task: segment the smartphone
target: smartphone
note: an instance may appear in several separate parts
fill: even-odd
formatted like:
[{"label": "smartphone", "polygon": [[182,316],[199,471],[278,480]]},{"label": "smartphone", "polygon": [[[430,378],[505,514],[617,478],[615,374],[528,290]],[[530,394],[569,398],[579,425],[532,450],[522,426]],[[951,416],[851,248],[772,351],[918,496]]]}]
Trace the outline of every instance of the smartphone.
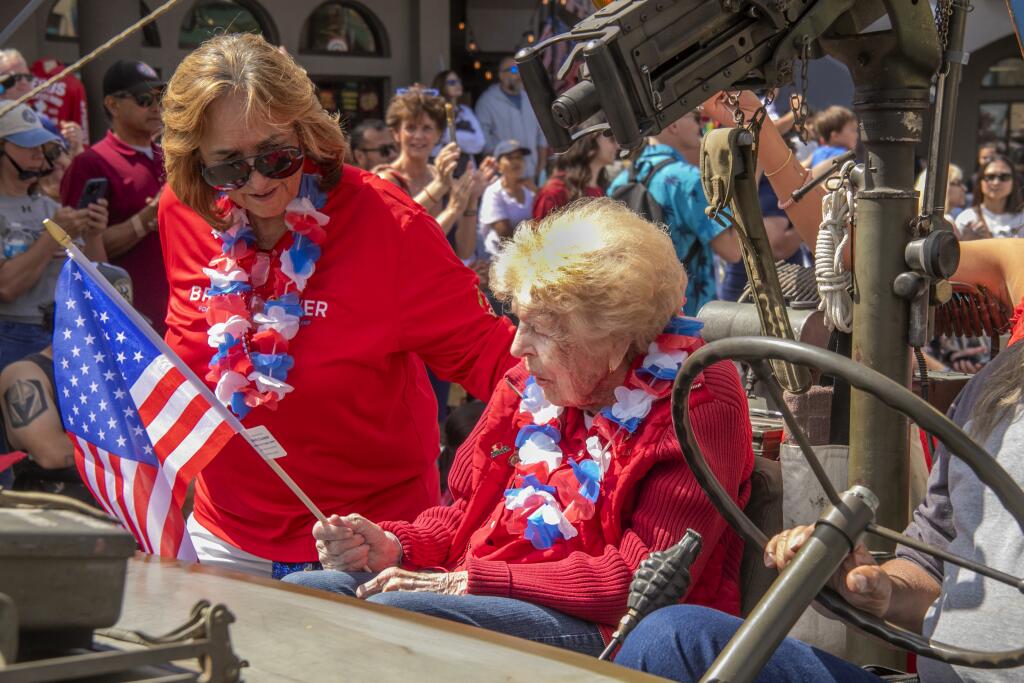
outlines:
[{"label": "smartphone", "polygon": [[77,205],[78,209],[85,208],[91,204],[95,203],[100,199],[106,197],[107,192],[109,185],[108,179],[104,177],[95,177],[87,180],[83,188],[83,190]]},{"label": "smartphone", "polygon": [[464,152],[462,152],[457,162],[456,168],[453,173],[453,178],[459,179],[465,173],[472,158],[472,156]]}]

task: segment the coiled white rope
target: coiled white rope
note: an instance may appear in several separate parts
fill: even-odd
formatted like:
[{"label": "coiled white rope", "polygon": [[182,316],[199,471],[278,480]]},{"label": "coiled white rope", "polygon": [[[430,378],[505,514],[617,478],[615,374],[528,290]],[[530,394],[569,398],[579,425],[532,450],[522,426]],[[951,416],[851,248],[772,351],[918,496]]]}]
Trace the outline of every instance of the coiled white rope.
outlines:
[{"label": "coiled white rope", "polygon": [[843,252],[850,239],[850,230],[855,214],[855,203],[850,174],[855,165],[852,160],[844,164],[838,176],[826,181],[827,192],[822,201],[822,221],[817,236],[815,254],[815,272],[818,290],[821,300],[818,309],[824,312],[824,324],[831,330],[837,329],[848,334],[852,329],[853,305],[850,289],[852,274],[844,269],[842,258]]}]

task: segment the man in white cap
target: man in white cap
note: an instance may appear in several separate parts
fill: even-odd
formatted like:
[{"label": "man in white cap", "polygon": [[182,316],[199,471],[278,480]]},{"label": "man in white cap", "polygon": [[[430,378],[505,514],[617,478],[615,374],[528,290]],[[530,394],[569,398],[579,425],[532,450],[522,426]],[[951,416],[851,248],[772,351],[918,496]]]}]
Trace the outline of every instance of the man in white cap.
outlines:
[{"label": "man in white cap", "polygon": [[18,105],[0,117],[0,368],[31,353],[39,351],[51,342],[45,330],[42,308],[53,301],[55,284],[61,267],[62,250],[43,228],[43,219],[53,218],[70,234],[80,241],[86,255],[95,260],[105,260],[102,236],[107,224],[106,201],[102,200],[79,210],[63,207],[38,192],[38,180],[53,171],[52,161],[60,152],[61,138],[44,127],[38,114],[26,105]]}]

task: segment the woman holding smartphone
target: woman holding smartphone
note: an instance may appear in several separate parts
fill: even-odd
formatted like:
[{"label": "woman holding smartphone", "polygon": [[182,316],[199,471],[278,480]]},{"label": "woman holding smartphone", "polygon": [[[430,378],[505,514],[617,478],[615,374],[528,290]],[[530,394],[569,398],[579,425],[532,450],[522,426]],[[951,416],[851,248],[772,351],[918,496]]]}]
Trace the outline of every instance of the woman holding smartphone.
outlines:
[{"label": "woman holding smartphone", "polygon": [[386,123],[392,130],[401,150],[399,157],[391,164],[377,169],[378,175],[399,187],[435,216],[439,225],[460,259],[469,260],[475,251],[477,205],[484,188],[495,172],[494,160],[485,161],[478,171],[455,143],[446,144],[431,165],[430,157],[446,125],[445,103],[435,90],[417,86],[399,89],[389,104],[386,115]]}]

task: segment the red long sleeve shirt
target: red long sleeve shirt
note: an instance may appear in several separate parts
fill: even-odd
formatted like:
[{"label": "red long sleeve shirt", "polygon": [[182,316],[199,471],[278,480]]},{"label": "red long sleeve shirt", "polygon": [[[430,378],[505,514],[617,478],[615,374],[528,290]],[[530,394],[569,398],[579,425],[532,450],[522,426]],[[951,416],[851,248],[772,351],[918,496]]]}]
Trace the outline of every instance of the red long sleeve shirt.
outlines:
[{"label": "red long sleeve shirt", "polygon": [[[743,543],[713,507],[686,464],[674,434],[668,398],[655,403],[636,434],[616,437],[612,450],[613,459],[624,460],[610,470],[615,480],[606,478],[597,505],[598,525],[578,525],[579,536],[547,550],[532,550],[511,561],[482,560],[470,541],[476,531],[489,523],[504,489],[512,485],[514,470],[508,459],[516,434],[515,417],[520,399],[504,382],[498,385],[479,424],[457,455],[448,481],[455,504],[427,510],[413,522],[386,522],[381,525],[401,540],[406,565],[415,568],[440,566],[450,571],[467,570],[469,594],[508,597],[538,603],[610,628],[625,614],[628,589],[635,570],[649,553],[676,544],[690,527],[703,535],[703,550],[691,570],[693,584],[686,600],[738,615],[740,600],[738,579]],[[742,507],[748,500],[753,457],[747,404],[732,363],[722,362],[705,369],[703,385],[691,393],[690,408],[698,442],[720,482]],[[586,430],[578,410],[570,409],[564,413],[562,442],[579,437]],[[522,364],[509,373],[510,380],[521,388],[527,374]]]},{"label": "red long sleeve shirt", "polygon": [[[265,425],[289,454],[278,461],[326,514],[358,512],[372,519],[411,519],[440,500],[436,460],[439,450],[436,403],[424,369],[424,361],[443,379],[462,383],[471,393],[486,399],[504,372],[516,362],[508,353],[514,331],[509,321],[494,316],[476,285],[476,275],[459,262],[432,218],[394,186],[357,169],[346,166],[341,182],[329,194],[323,210],[331,219],[316,270],[302,296],[307,323],[289,345],[296,364],[286,380],[295,387],[274,411],[256,407],[243,422],[246,426]],[[198,521],[217,536],[252,554],[275,561],[316,561],[316,551],[310,533],[314,518],[241,438],[236,436],[198,477],[194,513]],[[201,272],[220,247],[209,226],[168,190],[161,197],[159,216],[170,290],[167,342],[202,377],[213,351],[207,344],[204,296],[210,280]]]}]

